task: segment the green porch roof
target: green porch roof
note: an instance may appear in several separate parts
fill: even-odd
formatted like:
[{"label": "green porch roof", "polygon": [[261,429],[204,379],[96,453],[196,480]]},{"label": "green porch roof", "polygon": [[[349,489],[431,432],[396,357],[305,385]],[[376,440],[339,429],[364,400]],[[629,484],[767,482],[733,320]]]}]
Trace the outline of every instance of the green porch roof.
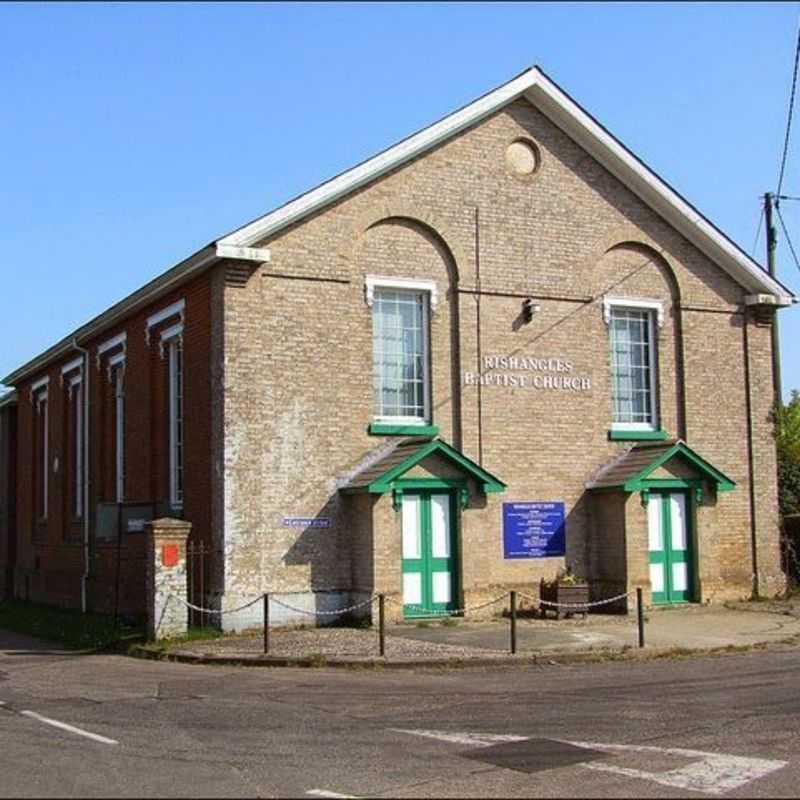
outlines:
[{"label": "green porch roof", "polygon": [[677,456],[691,466],[697,473],[699,478],[714,483],[719,491],[729,491],[735,489],[736,483],[693,450],[681,440],[663,442],[641,443],[631,448],[601,469],[592,481],[587,484],[588,489],[611,489],[615,488],[630,492],[640,491],[657,485],[659,479],[651,479],[651,474]]},{"label": "green porch roof", "polygon": [[416,438],[400,440],[396,447],[383,457],[352,478],[347,484],[339,489],[344,493],[365,493],[383,494],[393,490],[397,481],[402,480],[403,475],[430,456],[438,456],[451,463],[464,474],[464,478],[471,478],[479,484],[485,493],[497,493],[505,491],[506,484],[447,443],[440,439],[431,440]]}]

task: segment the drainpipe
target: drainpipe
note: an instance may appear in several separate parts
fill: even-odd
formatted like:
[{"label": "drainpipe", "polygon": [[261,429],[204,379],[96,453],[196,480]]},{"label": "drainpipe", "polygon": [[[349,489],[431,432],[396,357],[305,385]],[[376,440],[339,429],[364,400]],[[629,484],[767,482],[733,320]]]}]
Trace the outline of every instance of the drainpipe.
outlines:
[{"label": "drainpipe", "polygon": [[81,579],[81,607],[82,613],[87,613],[87,585],[89,573],[89,479],[90,470],[89,435],[90,369],[89,350],[81,347],[77,344],[77,339],[73,337],[72,346],[83,355],[84,359],[82,381],[83,398],[84,402],[83,415],[83,488],[83,543],[84,567]]},{"label": "drainpipe", "polygon": [[747,433],[746,437],[748,468],[748,489],[750,520],[750,534],[752,573],[752,598],[758,598],[760,589],[759,580],[758,545],[757,537],[758,531],[756,518],[757,506],[756,500],[754,455],[753,415],[751,393],[750,368],[750,349],[748,333],[748,315],[746,307],[743,316],[743,339],[744,361],[745,398],[747,421]]}]

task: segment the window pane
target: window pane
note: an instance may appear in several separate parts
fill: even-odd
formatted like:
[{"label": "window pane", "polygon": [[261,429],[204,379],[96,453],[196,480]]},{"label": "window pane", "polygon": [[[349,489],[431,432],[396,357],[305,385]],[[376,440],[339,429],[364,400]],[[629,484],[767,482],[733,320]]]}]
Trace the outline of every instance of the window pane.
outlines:
[{"label": "window pane", "polygon": [[610,331],[612,406],[613,422],[653,424],[654,419],[651,387],[652,369],[650,312],[646,310],[620,308],[611,309]]},{"label": "window pane", "polygon": [[390,290],[376,291],[373,309],[373,354],[376,415],[380,417],[411,417],[420,419],[425,417],[424,388],[425,350],[424,307],[425,297],[424,293]]}]

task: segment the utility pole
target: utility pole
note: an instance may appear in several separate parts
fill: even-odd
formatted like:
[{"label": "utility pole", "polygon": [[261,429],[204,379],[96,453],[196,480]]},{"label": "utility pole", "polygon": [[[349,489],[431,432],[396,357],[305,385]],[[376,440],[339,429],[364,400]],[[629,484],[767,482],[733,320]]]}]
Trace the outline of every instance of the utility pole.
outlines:
[{"label": "utility pole", "polygon": [[[777,198],[770,191],[764,194],[764,205],[766,230],[767,266],[769,274],[772,278],[776,278],[776,271],[775,256],[777,244],[777,233],[773,223],[773,203],[777,202]],[[774,311],[771,329],[772,360],[773,382],[776,409],[782,408],[782,387],[779,342],[778,315]]]}]

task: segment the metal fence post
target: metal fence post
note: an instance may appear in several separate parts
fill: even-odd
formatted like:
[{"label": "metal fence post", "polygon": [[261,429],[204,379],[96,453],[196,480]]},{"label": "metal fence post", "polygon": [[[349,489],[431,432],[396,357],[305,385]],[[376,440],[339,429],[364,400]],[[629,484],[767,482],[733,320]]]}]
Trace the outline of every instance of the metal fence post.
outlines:
[{"label": "metal fence post", "polygon": [[517,617],[516,591],[512,590],[510,593],[510,648],[511,654],[516,654],[517,650],[517,631],[516,627]]},{"label": "metal fence post", "polygon": [[380,593],[378,597],[379,601],[378,611],[379,609],[379,652],[381,657],[385,657],[385,595]]},{"label": "metal fence post", "polygon": [[644,648],[645,646],[644,624],[643,601],[643,591],[641,587],[637,587],[636,591],[637,599],[637,611],[638,633],[638,643],[640,648]]},{"label": "metal fence post", "polygon": [[269,593],[264,593],[263,598],[264,624],[263,633],[263,640],[264,654],[269,654]]}]

